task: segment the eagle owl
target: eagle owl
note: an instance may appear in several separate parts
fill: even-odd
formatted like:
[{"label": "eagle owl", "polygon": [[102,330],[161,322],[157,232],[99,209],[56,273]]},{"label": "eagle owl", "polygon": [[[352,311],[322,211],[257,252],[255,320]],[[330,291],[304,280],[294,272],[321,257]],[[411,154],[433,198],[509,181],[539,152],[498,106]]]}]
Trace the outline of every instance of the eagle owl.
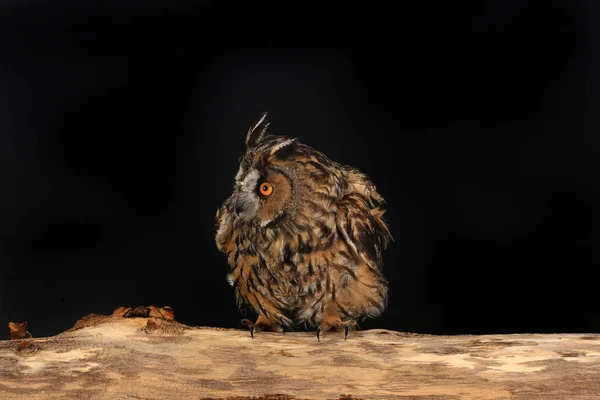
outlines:
[{"label": "eagle owl", "polygon": [[239,306],[248,305],[259,315],[255,323],[245,320],[252,335],[261,330],[284,331],[302,323],[316,329],[318,339],[321,332],[344,329],[346,339],[349,329],[357,326],[356,320],[379,316],[387,306],[388,283],[382,272],[382,253],[392,238],[386,223],[382,218],[384,201],[369,178],[356,169],[333,161],[320,152],[292,138],[270,134],[267,114],[263,113],[261,117],[246,133],[246,153],[241,157],[233,192],[216,212],[216,243],[219,250],[227,255],[230,271],[226,278],[234,289]]}]

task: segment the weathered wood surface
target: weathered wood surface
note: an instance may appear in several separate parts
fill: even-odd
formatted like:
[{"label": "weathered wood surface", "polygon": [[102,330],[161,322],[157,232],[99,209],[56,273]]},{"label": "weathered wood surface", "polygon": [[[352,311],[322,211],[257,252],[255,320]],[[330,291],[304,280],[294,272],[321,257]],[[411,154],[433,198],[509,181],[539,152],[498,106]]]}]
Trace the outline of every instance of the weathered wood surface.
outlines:
[{"label": "weathered wood surface", "polygon": [[467,336],[442,336],[412,335],[386,330],[353,331],[345,342],[341,333],[326,333],[318,343],[313,332],[282,333],[259,332],[253,340],[247,331],[210,328],[192,328],[173,322],[150,318],[104,318],[53,337],[5,341],[0,341],[0,399],[193,399],[216,398],[341,399],[600,399],[600,334],[534,334]]}]

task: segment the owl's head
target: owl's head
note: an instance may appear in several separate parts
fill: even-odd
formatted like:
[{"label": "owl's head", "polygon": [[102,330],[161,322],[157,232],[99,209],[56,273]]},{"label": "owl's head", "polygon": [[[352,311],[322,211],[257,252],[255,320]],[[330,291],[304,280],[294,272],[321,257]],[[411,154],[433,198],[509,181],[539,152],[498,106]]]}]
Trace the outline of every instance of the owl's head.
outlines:
[{"label": "owl's head", "polygon": [[267,118],[267,113],[263,113],[258,121],[249,128],[246,137],[246,152],[240,159],[240,166],[235,178],[235,184],[230,205],[234,214],[242,221],[255,223],[263,227],[270,226],[276,223],[287,214],[293,212],[296,208],[301,187],[294,164],[289,162],[298,148],[297,140],[281,136],[270,135],[268,128],[270,123]]}]

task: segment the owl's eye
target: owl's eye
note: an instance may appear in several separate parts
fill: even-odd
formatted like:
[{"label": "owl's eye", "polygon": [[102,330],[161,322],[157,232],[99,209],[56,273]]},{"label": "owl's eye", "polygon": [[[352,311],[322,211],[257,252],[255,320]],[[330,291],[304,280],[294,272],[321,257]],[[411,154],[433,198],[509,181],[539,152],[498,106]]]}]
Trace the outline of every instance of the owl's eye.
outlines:
[{"label": "owl's eye", "polygon": [[273,190],[273,186],[268,182],[264,181],[259,186],[259,190],[260,194],[264,196],[268,196],[272,194]]}]

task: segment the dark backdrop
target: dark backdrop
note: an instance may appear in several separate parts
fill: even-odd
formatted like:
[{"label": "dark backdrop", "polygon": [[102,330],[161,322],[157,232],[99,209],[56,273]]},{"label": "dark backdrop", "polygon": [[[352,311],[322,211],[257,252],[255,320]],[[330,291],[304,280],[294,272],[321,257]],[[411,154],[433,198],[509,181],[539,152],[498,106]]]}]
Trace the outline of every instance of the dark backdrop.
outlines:
[{"label": "dark backdrop", "polygon": [[598,262],[598,234],[594,235],[592,206],[598,202],[600,65],[597,7],[593,1],[521,1],[404,5],[396,9],[338,9],[333,13],[306,5],[277,10],[256,4],[254,10],[170,2],[136,5],[126,2],[106,2],[101,6],[65,3],[48,6],[3,2],[0,18],[0,322],[28,320],[33,336],[54,335],[72,326],[77,319],[90,313],[111,313],[116,306],[171,305],[178,320],[186,324],[237,327],[240,317],[226,279],[227,261],[214,244],[214,212],[230,192],[247,128],[263,110],[271,113],[273,132],[296,137],[340,162],[352,165],[370,175],[390,206],[387,215],[395,241],[385,253],[385,272],[391,284],[389,309],[381,319],[364,322],[363,328],[377,327],[425,333],[600,332],[600,316],[594,267]]}]

